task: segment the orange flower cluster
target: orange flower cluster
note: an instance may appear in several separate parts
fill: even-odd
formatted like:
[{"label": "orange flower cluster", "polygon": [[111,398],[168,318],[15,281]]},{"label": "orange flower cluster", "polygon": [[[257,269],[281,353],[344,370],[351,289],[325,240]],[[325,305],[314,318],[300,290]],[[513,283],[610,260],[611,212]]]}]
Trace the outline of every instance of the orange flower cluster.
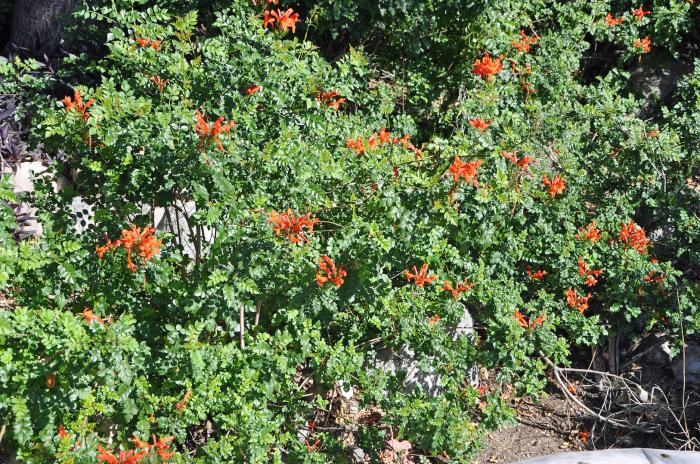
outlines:
[{"label": "orange flower cluster", "polygon": [[291,28],[293,34],[296,32],[296,24],[299,20],[299,14],[295,12],[291,7],[283,13],[280,9],[274,10],[264,10],[263,28],[272,28],[277,27],[277,29],[285,32]]},{"label": "orange flower cluster", "polygon": [[551,181],[545,173],[542,181],[545,186],[548,186],[548,192],[550,197],[554,198],[558,194],[562,193],[565,188],[565,181],[561,175],[552,176]]},{"label": "orange flower cluster", "polygon": [[651,50],[651,39],[647,36],[642,39],[635,39],[634,46],[639,49],[645,54],[650,52]]},{"label": "orange flower cluster", "polygon": [[480,118],[472,118],[474,119],[469,119],[468,122],[471,126],[483,132],[488,128],[493,121],[493,119],[484,120]]},{"label": "orange flower cluster", "polygon": [[577,263],[578,271],[581,276],[585,277],[585,283],[588,287],[592,287],[598,283],[598,279],[602,274],[604,270],[589,270],[585,261],[582,257],[579,257]]},{"label": "orange flower cluster", "polygon": [[482,160],[471,161],[466,163],[462,161],[460,157],[456,156],[453,162],[448,169],[448,172],[452,174],[454,182],[458,183],[460,177],[464,178],[467,182],[472,182],[476,187],[480,187],[476,177],[478,168],[483,164]]},{"label": "orange flower cluster", "polygon": [[651,282],[660,283],[666,279],[665,275],[661,274],[660,275],[656,275],[656,271],[652,270],[651,272],[644,277],[644,281],[649,283]]},{"label": "orange flower cluster", "polygon": [[519,51],[525,53],[529,53],[531,46],[535,44],[539,39],[539,37],[536,33],[533,37],[528,37],[522,29],[520,33],[521,40],[513,40],[512,43],[513,47]]},{"label": "orange flower cluster", "polygon": [[624,22],[625,18],[624,17],[616,18],[609,12],[605,18],[604,20],[606,24],[610,27],[613,27],[618,25]]},{"label": "orange flower cluster", "polygon": [[413,269],[412,273],[407,270],[403,273],[407,280],[409,282],[413,281],[418,287],[423,288],[425,283],[430,284],[438,278],[434,275],[428,276],[427,275],[428,264],[424,262],[419,272],[414,264]]},{"label": "orange flower cluster", "polygon": [[146,38],[142,38],[136,37],[135,41],[139,46],[144,47],[150,47],[156,51],[160,51],[160,46],[162,42],[162,40],[153,40]]},{"label": "orange flower cluster", "polygon": [[519,159],[517,155],[517,149],[512,152],[508,152],[502,149],[501,154],[503,156],[514,164],[521,168],[522,170],[526,170],[529,164],[535,162],[535,159],[527,156],[525,156]]},{"label": "orange flower cluster", "polygon": [[528,82],[526,76],[530,75],[533,67],[529,64],[525,66],[521,67],[515,60],[511,60],[511,73],[518,78],[521,88],[527,96],[537,93],[532,83]]},{"label": "orange flower cluster", "polygon": [[534,272],[532,270],[530,266],[527,266],[526,271],[528,277],[534,280],[540,280],[545,276],[549,273],[548,272],[543,270],[538,270]]},{"label": "orange flower cluster", "polygon": [[318,218],[310,218],[310,212],[302,216],[295,216],[290,209],[285,212],[280,214],[275,209],[268,214],[269,223],[273,226],[273,231],[278,235],[284,234],[293,244],[310,241],[306,233],[312,233],[315,225],[319,222]]},{"label": "orange flower cluster", "polygon": [[460,283],[456,283],[456,288],[450,280],[445,280],[444,284],[442,288],[443,291],[447,291],[451,293],[454,300],[458,299],[461,293],[469,291],[476,283],[470,283],[465,279]]},{"label": "orange flower cluster", "polygon": [[520,311],[516,310],[514,314],[519,326],[529,331],[538,325],[542,325],[546,318],[545,314],[543,313],[533,321],[531,322],[525,318],[523,314]]},{"label": "orange flower cluster", "polygon": [[411,135],[406,134],[402,138],[392,137],[390,132],[387,131],[386,128],[382,128],[379,132],[374,132],[367,140],[366,146],[363,136],[359,136],[356,140],[350,139],[346,139],[346,147],[355,151],[358,156],[369,151],[374,150],[379,147],[382,147],[386,144],[402,145],[406,149],[415,153],[417,158],[422,154],[422,150],[415,147],[410,141]]},{"label": "orange flower cluster", "polygon": [[437,324],[441,319],[441,318],[438,314],[434,315],[428,320],[428,324],[432,326],[433,325]]},{"label": "orange flower cluster", "polygon": [[147,450],[136,454],[134,450],[126,451],[120,451],[116,457],[111,451],[105,449],[100,445],[98,445],[98,453],[96,457],[98,461],[104,462],[108,464],[137,464],[148,454]]},{"label": "orange flower cluster", "polygon": [[157,439],[155,433],[152,437],[152,443],[150,444],[146,441],[139,440],[135,435],[131,440],[137,449],[143,450],[148,454],[151,450],[155,450],[157,455],[161,458],[162,462],[165,462],[174,456],[174,452],[169,451],[170,445],[168,444],[174,440],[174,436],[170,436]]},{"label": "orange flower cluster", "polygon": [[338,289],[344,282],[343,278],[347,276],[346,271],[341,267],[337,268],[333,260],[327,256],[323,256],[318,259],[318,270],[315,279],[319,286],[323,286],[325,282],[332,281],[335,285]]},{"label": "orange flower cluster", "polygon": [[159,90],[159,93],[162,93],[164,87],[168,82],[169,84],[169,80],[164,80],[159,76],[149,76],[149,81],[153,82]]},{"label": "orange flower cluster", "polygon": [[96,322],[100,324],[100,325],[104,325],[105,323],[110,321],[110,318],[103,318],[98,316],[94,314],[93,310],[90,308],[86,308],[82,311],[81,315],[86,321],[89,324]]},{"label": "orange flower cluster", "polygon": [[639,8],[632,9],[631,12],[637,19],[637,20],[641,20],[643,19],[645,15],[650,15],[652,11],[645,11],[641,5]]},{"label": "orange flower cluster", "polygon": [[577,310],[582,314],[588,307],[588,300],[593,296],[589,293],[584,297],[579,298],[575,289],[570,288],[566,290],[566,301],[569,306],[570,307]]},{"label": "orange flower cluster", "polygon": [[324,103],[326,106],[326,108],[332,108],[336,110],[339,110],[341,104],[345,103],[348,99],[341,97],[339,93],[335,91],[331,91],[329,92],[319,92],[316,99],[319,103]]},{"label": "orange flower cluster", "polygon": [[502,54],[499,58],[493,59],[491,58],[488,52],[487,52],[482,59],[477,59],[473,64],[472,72],[487,81],[491,81],[492,77],[503,70],[502,62],[503,56]]},{"label": "orange flower cluster", "polygon": [[579,232],[576,236],[576,240],[581,240],[585,239],[590,241],[594,243],[601,239],[600,232],[596,227],[596,222],[592,221],[585,229],[583,227],[579,227]]},{"label": "orange flower cluster", "polygon": [[619,233],[619,238],[625,245],[634,249],[641,254],[647,253],[647,249],[649,242],[646,236],[645,229],[639,226],[632,220],[628,223],[623,223]]},{"label": "orange flower cluster", "polygon": [[108,250],[123,246],[127,251],[127,268],[133,272],[137,271],[137,267],[132,260],[132,254],[135,248],[139,250],[139,255],[144,262],[150,261],[154,256],[160,252],[160,248],[162,241],[154,236],[155,229],[151,227],[146,227],[142,229],[131,223],[131,229],[122,230],[121,238],[113,242],[107,238],[107,244],[103,246],[96,246],[96,251],[99,258],[102,259],[104,255]]},{"label": "orange flower cluster", "polygon": [[245,91],[246,95],[250,96],[258,92],[263,90],[262,86],[255,84],[250,85]]},{"label": "orange flower cluster", "polygon": [[230,133],[231,128],[236,124],[232,119],[228,124],[222,125],[224,119],[221,115],[211,126],[205,121],[201,112],[197,110],[195,116],[196,121],[195,130],[199,137],[200,138],[198,148],[206,150],[207,147],[212,143],[216,144],[220,151],[224,151],[219,135],[223,133]]},{"label": "orange flower cluster", "polygon": [[67,96],[62,100],[64,107],[67,112],[75,111],[78,112],[83,120],[87,120],[89,116],[87,109],[90,106],[95,103],[95,99],[89,99],[87,102],[83,103],[80,91],[76,89],[72,100],[71,97]]}]

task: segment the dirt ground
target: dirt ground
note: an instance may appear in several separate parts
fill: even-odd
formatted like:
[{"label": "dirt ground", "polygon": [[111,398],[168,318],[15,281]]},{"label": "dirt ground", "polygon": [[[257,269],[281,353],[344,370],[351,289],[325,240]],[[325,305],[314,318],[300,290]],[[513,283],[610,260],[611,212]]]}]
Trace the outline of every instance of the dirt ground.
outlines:
[{"label": "dirt ground", "polygon": [[575,451],[587,449],[579,436],[582,429],[576,415],[560,393],[555,393],[537,404],[527,401],[521,402],[517,407],[518,412],[517,425],[503,428],[488,435],[485,441],[485,447],[475,460],[473,464],[511,463],[539,456],[568,451]]},{"label": "dirt ground", "polygon": [[[660,425],[658,430],[636,431],[632,428],[614,427],[597,420],[566,398],[550,377],[548,396],[537,402],[526,399],[517,399],[513,405],[517,412],[517,424],[490,433],[486,438],[484,448],[476,457],[473,464],[513,463],[535,457],[564,452],[616,448],[631,448],[635,447],[698,450],[700,446],[700,385],[683,385],[674,376],[667,362],[646,357],[642,363],[632,363],[623,375],[636,381],[648,392],[653,392],[655,387],[659,387],[668,394],[668,404],[672,406],[681,422],[675,421],[665,408],[652,406],[665,403],[657,392],[656,399],[638,405],[647,412],[635,414],[633,408],[629,417],[637,417],[639,424],[646,422]],[[597,394],[588,381],[586,390],[580,381],[581,377],[571,376],[570,381],[577,398],[593,411],[601,411],[601,396],[606,396],[608,413],[621,410],[616,405],[621,396],[611,400],[616,393],[611,390],[603,395]],[[683,423],[691,435],[683,436],[676,425]],[[687,396],[686,409],[679,408],[683,392]],[[626,416],[616,415],[620,419]]]}]

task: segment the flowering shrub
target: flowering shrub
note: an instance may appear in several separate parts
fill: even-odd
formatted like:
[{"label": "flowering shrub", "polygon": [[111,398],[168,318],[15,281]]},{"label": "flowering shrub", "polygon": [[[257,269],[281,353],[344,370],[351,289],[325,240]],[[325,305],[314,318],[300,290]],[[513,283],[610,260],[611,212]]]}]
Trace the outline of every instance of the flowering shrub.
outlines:
[{"label": "flowering shrub", "polygon": [[[30,140],[61,156],[29,198],[40,213],[44,236],[19,243],[11,238],[12,216],[5,207],[0,214],[0,290],[12,298],[12,310],[0,310],[0,409],[13,451],[25,462],[340,462],[360,446],[372,461],[405,459],[407,453],[450,462],[468,462],[484,432],[511,417],[505,385],[513,384],[521,395],[538,395],[547,380],[540,352],[565,365],[575,347],[601,345],[612,332],[632,338],[651,330],[665,330],[677,345],[682,321],[687,334],[700,327],[697,304],[700,230],[697,190],[700,82],[697,70],[681,80],[677,101],[648,120],[634,116],[646,102],[630,93],[623,67],[640,58],[632,36],[676,53],[679,42],[659,30],[670,24],[681,35],[698,15],[695,5],[614,7],[608,2],[570,2],[549,8],[542,1],[461,8],[462,2],[423,2],[412,12],[388,2],[233,2],[218,9],[202,34],[195,12],[175,16],[160,8],[86,7],[78,14],[109,26],[105,54],[89,67],[99,79],[72,77],[64,100],[49,92],[50,76],[36,76],[32,62],[0,63],[1,87],[24,95],[33,113]],[[330,62],[309,41],[340,35],[388,5],[398,12],[387,23],[383,58],[353,48]],[[423,370],[440,376],[436,394],[404,386],[405,373],[384,371],[375,360],[384,349],[400,354],[409,349]],[[596,40],[624,48],[612,70],[588,83],[581,75]],[[498,371],[498,381],[484,388],[469,379],[474,364]],[[473,336],[454,337],[467,310],[476,323]],[[399,78],[397,57],[406,43],[406,75]],[[351,390],[358,414],[351,417],[344,402]],[[429,38],[410,35],[424,24]],[[65,186],[57,193],[50,181],[61,178]],[[13,200],[7,186],[0,185],[2,199]],[[415,15],[434,13],[435,24]],[[85,209],[74,209],[78,195]]]}]

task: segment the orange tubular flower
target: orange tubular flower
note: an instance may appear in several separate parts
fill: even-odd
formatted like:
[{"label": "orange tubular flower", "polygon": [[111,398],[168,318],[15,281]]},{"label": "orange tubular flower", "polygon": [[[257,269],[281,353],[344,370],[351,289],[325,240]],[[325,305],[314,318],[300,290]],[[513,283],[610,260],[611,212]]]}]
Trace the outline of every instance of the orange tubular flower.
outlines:
[{"label": "orange tubular flower", "polygon": [[624,22],[624,17],[616,18],[609,12],[605,18],[604,20],[606,24],[610,27],[613,27],[618,25]]},{"label": "orange tubular flower", "polygon": [[149,46],[156,51],[160,51],[160,45],[162,44],[162,40],[153,40],[146,38],[142,38],[138,37],[134,40],[139,46],[144,47],[149,47]]},{"label": "orange tubular flower", "polygon": [[221,115],[210,128],[209,124],[204,119],[200,111],[196,111],[195,119],[196,119],[195,131],[200,136],[199,148],[205,149],[212,142],[216,144],[220,151],[225,151],[218,136],[223,133],[230,133],[231,128],[236,124],[232,119],[228,124],[222,125],[224,119]]},{"label": "orange tubular flower", "polygon": [[477,59],[473,65],[473,73],[480,76],[483,79],[487,81],[491,81],[492,77],[502,71],[503,67],[501,61],[503,59],[503,55],[496,59],[491,59],[489,53],[487,52],[482,59]]},{"label": "orange tubular flower", "polygon": [[558,194],[562,193],[565,188],[565,182],[561,175],[553,176],[551,180],[550,180],[547,175],[543,175],[543,184],[549,187],[548,190],[550,197],[554,198]]},{"label": "orange tubular flower", "polygon": [[98,449],[97,460],[110,464],[138,464],[148,452],[146,451],[140,453],[136,453],[133,451],[120,451],[117,457],[109,451],[105,449],[100,445],[98,445]]},{"label": "orange tubular flower", "polygon": [[566,290],[566,301],[569,307],[578,310],[582,314],[588,307],[588,300],[593,296],[589,293],[584,297],[579,298],[575,289],[570,288]]},{"label": "orange tubular flower", "polygon": [[379,145],[378,134],[379,133],[375,132],[368,138],[368,146],[369,150],[375,150]]},{"label": "orange tubular flower", "polygon": [[651,41],[650,39],[647,35],[645,38],[641,39],[635,39],[634,46],[639,49],[645,54],[650,52],[651,50]]},{"label": "orange tubular flower", "polygon": [[321,256],[318,261],[318,271],[315,279],[319,286],[323,286],[325,282],[330,281],[334,283],[337,289],[344,283],[343,277],[347,276],[346,271],[341,267],[337,269],[333,260],[327,256]]},{"label": "orange tubular flower", "polygon": [[45,384],[47,388],[54,388],[56,384],[56,374],[54,373],[50,373],[46,376],[45,380]]},{"label": "orange tubular flower", "polygon": [[164,87],[168,82],[169,84],[169,80],[164,80],[159,76],[151,76],[150,78],[149,76],[149,81],[153,82],[159,90],[159,93],[162,93]]},{"label": "orange tubular flower", "polygon": [[633,9],[631,11],[632,15],[633,15],[638,19],[636,20],[641,20],[643,19],[645,15],[650,15],[652,11],[645,11],[641,5],[639,8]]},{"label": "orange tubular flower", "polygon": [[584,431],[580,431],[578,434],[578,438],[584,446],[587,442],[588,438],[588,432]]},{"label": "orange tubular flower", "polygon": [[522,170],[526,170],[529,164],[535,162],[535,159],[527,156],[523,156],[517,163],[517,166],[521,168]]},{"label": "orange tubular flower", "polygon": [[274,210],[268,214],[269,223],[273,226],[273,230],[278,236],[285,232],[285,237],[295,244],[301,242],[305,242],[310,241],[306,233],[312,233],[315,225],[319,222],[319,218],[310,219],[311,212],[301,216],[295,216],[289,208],[287,211],[281,214]]},{"label": "orange tubular flower", "polygon": [[96,246],[96,252],[99,258],[102,259],[107,250],[121,246],[127,250],[127,267],[133,272],[137,271],[137,266],[133,263],[132,258],[134,248],[138,248],[139,256],[146,262],[150,261],[156,254],[160,253],[160,248],[162,241],[154,236],[155,229],[151,227],[146,227],[142,229],[131,223],[131,229],[124,229],[119,240],[113,242],[107,238],[107,244],[103,246]]},{"label": "orange tubular flower", "polygon": [[141,449],[148,450],[150,449],[150,445],[147,441],[143,441],[138,438],[138,437],[134,436],[128,441],[131,441],[137,449]]},{"label": "orange tubular flower", "polygon": [[271,11],[267,10],[264,11],[263,24],[263,28],[266,29],[269,27],[274,27],[275,21],[276,23],[276,19],[271,13]]},{"label": "orange tubular flower", "polygon": [[382,128],[379,133],[380,146],[384,146],[387,143],[391,143],[391,135],[387,130],[386,132],[386,128]]},{"label": "orange tubular flower", "polygon": [[60,439],[62,440],[69,436],[69,435],[65,430],[64,426],[62,425],[61,424],[58,428],[57,433]]},{"label": "orange tubular flower", "polygon": [[321,103],[325,103],[326,107],[335,109],[336,111],[339,110],[341,104],[345,103],[347,100],[346,98],[342,98],[338,92],[334,91],[328,92],[319,92],[316,98],[317,101]]},{"label": "orange tubular flower", "polygon": [[456,156],[452,164],[447,170],[452,174],[454,182],[457,183],[462,176],[467,182],[472,182],[475,186],[479,187],[479,183],[476,179],[478,167],[483,164],[483,160],[472,161],[465,163],[461,160],[459,156]]},{"label": "orange tubular flower", "polygon": [[347,139],[346,142],[346,147],[351,149],[355,151],[358,156],[366,152],[366,150],[363,137],[359,136],[357,140]]},{"label": "orange tubular flower", "polygon": [[519,326],[529,331],[538,325],[542,325],[546,318],[545,314],[543,313],[533,321],[529,322],[520,311],[516,310],[514,314]]},{"label": "orange tubular flower", "polygon": [[480,118],[472,118],[474,119],[469,119],[468,122],[471,126],[483,132],[488,128],[491,123],[492,123],[493,119],[484,120]]},{"label": "orange tubular flower", "polygon": [[107,319],[102,318],[94,314],[93,310],[89,308],[85,308],[82,312],[81,315],[86,321],[89,324],[93,324],[91,323],[96,322],[103,326]]},{"label": "orange tubular flower", "polygon": [[534,280],[540,280],[545,276],[549,273],[548,272],[543,270],[540,270],[533,272],[530,266],[527,266],[527,270],[526,270],[528,277]]},{"label": "orange tubular flower", "polygon": [[576,240],[581,240],[586,239],[593,243],[601,239],[600,232],[596,227],[596,222],[592,221],[585,229],[583,227],[579,227],[579,232],[576,236]]},{"label": "orange tubular flower", "polygon": [[345,98],[340,98],[335,100],[334,100],[327,103],[327,108],[331,108],[337,111],[339,110],[341,104],[345,103],[348,100]]},{"label": "orange tubular flower", "polygon": [[157,441],[155,434],[151,437],[153,442],[150,446],[151,449],[155,449],[158,455],[162,460],[164,462],[170,459],[174,454],[174,452],[168,452],[170,447],[169,443],[174,440],[174,436],[171,436],[160,438]]},{"label": "orange tubular flower", "polygon": [[411,282],[413,280],[418,287],[423,288],[425,283],[431,283],[437,279],[436,275],[427,276],[428,263],[424,263],[419,272],[416,267],[417,266],[413,266],[413,274],[407,270],[403,273],[407,280],[407,281]]},{"label": "orange tubular flower", "polygon": [[181,412],[185,408],[186,404],[192,393],[192,391],[188,389],[184,395],[181,401],[180,401],[175,405],[175,409],[179,412]]},{"label": "orange tubular flower", "polygon": [[80,91],[76,89],[72,100],[71,97],[67,96],[62,100],[65,110],[68,112],[74,111],[80,114],[83,120],[87,120],[89,116],[87,109],[90,106],[95,103],[95,99],[89,99],[87,102],[83,103],[81,96]]},{"label": "orange tubular flower", "polygon": [[132,253],[135,246],[138,248],[140,257],[147,262],[151,260],[154,256],[160,252],[161,240],[157,239],[153,236],[155,229],[151,227],[146,227],[142,229],[132,224],[131,229],[122,231],[122,235],[119,241],[127,251],[127,266],[132,272],[136,271],[137,267],[132,261]]},{"label": "orange tubular flower", "polygon": [[527,156],[525,156],[519,159],[517,155],[518,151],[514,150],[513,152],[508,152],[502,149],[501,154],[503,156],[514,164],[516,164],[522,171],[526,170],[528,166],[536,161],[535,159]]},{"label": "orange tubular flower", "polygon": [[466,279],[459,283],[454,288],[450,280],[445,280],[442,290],[447,291],[451,293],[454,300],[458,299],[461,293],[469,291],[476,283],[469,283]]},{"label": "orange tubular flower", "polygon": [[598,282],[597,278],[601,276],[604,270],[589,270],[586,263],[582,257],[579,257],[577,262],[578,270],[579,274],[585,278],[585,284],[590,287],[595,286]]},{"label": "orange tubular flower", "polygon": [[294,34],[296,31],[296,24],[299,20],[299,14],[293,11],[293,9],[289,8],[283,14],[281,10],[272,11],[269,15],[266,10],[265,15],[264,23],[263,27],[267,27],[266,25],[270,21],[270,17],[276,21],[278,29],[284,32],[291,29]]},{"label": "orange tubular flower", "polygon": [[631,220],[628,224],[623,223],[619,233],[619,238],[625,245],[634,249],[641,254],[647,253],[647,249],[649,242],[646,236],[645,229],[636,225],[634,221]]},{"label": "orange tubular flower", "polygon": [[411,135],[407,134],[400,138],[394,138],[393,142],[397,145],[402,145],[404,149],[408,149],[413,145],[410,143]]},{"label": "orange tubular flower", "polygon": [[246,95],[249,96],[250,96],[264,89],[263,88],[261,85],[253,84],[245,90]]},{"label": "orange tubular flower", "polygon": [[512,152],[508,152],[502,149],[501,154],[503,156],[514,164],[518,163],[518,159],[517,155],[518,151],[516,149]]},{"label": "orange tubular flower", "polygon": [[437,324],[440,320],[441,318],[438,314],[434,315],[428,320],[428,324],[432,326],[433,325]]},{"label": "orange tubular flower", "polygon": [[513,47],[519,51],[527,54],[530,50],[531,46],[535,44],[539,40],[539,36],[535,35],[529,38],[522,29],[520,32],[521,41],[513,40],[512,43]]}]

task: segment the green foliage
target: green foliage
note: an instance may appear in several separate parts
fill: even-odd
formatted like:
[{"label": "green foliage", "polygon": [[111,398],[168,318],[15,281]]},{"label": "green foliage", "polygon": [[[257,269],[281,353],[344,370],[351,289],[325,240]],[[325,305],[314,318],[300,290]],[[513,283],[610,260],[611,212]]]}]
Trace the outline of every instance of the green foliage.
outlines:
[{"label": "green foliage", "polygon": [[[353,447],[339,428],[355,429],[353,440],[376,462],[390,437],[408,441],[428,461],[468,462],[484,432],[512,418],[507,396],[512,384],[520,395],[539,396],[546,382],[544,356],[566,365],[574,348],[602,344],[611,332],[633,336],[662,327],[677,344],[682,320],[687,333],[700,328],[697,304],[699,257],[697,122],[700,116],[700,81],[697,71],[681,80],[677,97],[653,122],[636,117],[644,102],[631,94],[624,66],[642,57],[628,39],[670,26],[685,34],[698,8],[671,1],[637,23],[628,6],[600,2],[504,2],[490,6],[460,2],[304,2],[298,35],[261,28],[263,7],[240,0],[213,11],[205,34],[196,2],[168,2],[167,8],[120,5],[83,8],[77,15],[104,28],[105,54],[90,62],[73,56],[62,73],[71,72],[84,103],[94,99],[84,114],[39,92],[51,77],[30,72],[31,62],[0,63],[1,87],[23,95],[33,113],[31,140],[66,156],[38,183],[30,200],[40,213],[44,236],[18,243],[11,238],[12,218],[7,208],[0,210],[0,289],[12,297],[13,310],[0,310],[0,414],[19,457],[26,462],[96,462],[98,443],[132,450],[131,437],[175,436],[173,462],[346,462]],[[378,369],[375,359],[385,351],[413,352],[417,365],[440,378],[439,394],[403,387],[405,373]],[[597,40],[627,48],[605,75],[582,80],[584,63]],[[167,218],[156,235],[162,243],[154,257],[126,241],[131,224],[145,228],[158,216]],[[319,219],[297,244],[274,229],[274,212]],[[361,423],[349,418],[340,392],[351,386],[360,411],[382,410],[379,420]],[[503,70],[486,81],[473,72],[473,63],[488,51],[494,59],[503,54]],[[323,255],[347,272],[341,287],[315,280]],[[632,221],[666,237],[644,249],[645,232],[626,242],[621,228]],[[477,364],[498,371],[498,380],[489,385],[471,384],[469,372]],[[480,163],[473,180],[451,176],[456,158]],[[218,117],[231,128],[218,134],[196,132],[198,111],[211,130]],[[477,328],[472,336],[453,337],[468,310]],[[431,279],[421,287],[405,277],[425,262]],[[538,39],[527,53],[512,46],[521,31]],[[346,100],[337,111],[327,106],[320,94],[335,91]],[[614,34],[602,21],[608,11],[627,19]],[[382,128],[405,140],[367,145]],[[331,62],[304,35],[309,33],[326,56],[338,42],[349,46]],[[443,288],[446,282],[475,284],[455,298]],[[364,41],[362,25],[372,24],[372,48],[349,47]],[[654,44],[676,54],[678,41],[654,36]],[[559,175],[565,181],[564,191],[554,192],[542,181]],[[533,158],[526,168],[517,167],[503,153]],[[594,221],[601,239],[587,240],[581,231]],[[474,118],[493,121],[484,131],[471,126]],[[364,154],[346,145],[363,137]],[[77,196],[89,207],[80,212],[72,208]],[[2,200],[12,201],[10,190],[1,184]],[[64,188],[56,193],[51,181],[61,177]],[[59,425],[70,435],[60,440]]]}]

